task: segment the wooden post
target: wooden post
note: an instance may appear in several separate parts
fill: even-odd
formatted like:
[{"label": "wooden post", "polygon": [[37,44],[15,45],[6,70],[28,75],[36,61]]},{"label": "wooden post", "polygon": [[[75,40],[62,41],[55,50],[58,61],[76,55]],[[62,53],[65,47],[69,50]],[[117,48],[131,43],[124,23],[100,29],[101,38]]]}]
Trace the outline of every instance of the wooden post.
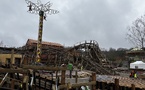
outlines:
[{"label": "wooden post", "polygon": [[17,75],[17,79],[20,80],[20,77],[18,72]]},{"label": "wooden post", "polygon": [[[96,83],[96,73],[93,72],[92,75],[92,81],[95,81]],[[96,85],[92,85],[92,90],[96,90]]]},{"label": "wooden post", "polygon": [[12,79],[11,84],[11,90],[13,90],[15,85],[15,80]]},{"label": "wooden post", "polygon": [[119,90],[119,79],[115,79],[115,90]]},{"label": "wooden post", "polygon": [[56,80],[58,76],[58,69],[56,72]]},{"label": "wooden post", "polygon": [[131,90],[135,90],[135,85],[133,84],[131,84]]},{"label": "wooden post", "polygon": [[39,79],[39,90],[41,87],[41,80],[40,73],[38,77]]},{"label": "wooden post", "polygon": [[[52,78],[51,80],[53,81],[53,73],[50,73]],[[53,86],[51,82],[50,89],[51,90],[52,90],[52,86]],[[56,78],[56,80],[57,80],[57,79]]]},{"label": "wooden post", "polygon": [[124,89],[122,90],[126,90],[127,87],[125,86],[121,87]]},{"label": "wooden post", "polygon": [[[78,83],[78,73],[76,69],[75,74],[75,82]],[[75,89],[78,90],[78,87]]]},{"label": "wooden post", "polygon": [[98,81],[96,81],[96,90],[98,87]]},{"label": "wooden post", "polygon": [[119,86],[119,90],[123,90],[123,87],[121,86]]},{"label": "wooden post", "polygon": [[37,71],[33,70],[33,74],[34,80],[34,87],[36,90],[36,72]]},{"label": "wooden post", "polygon": [[71,89],[72,87],[69,81],[67,84],[67,90]]},{"label": "wooden post", "polygon": [[114,83],[109,83],[109,90],[115,90],[114,87]]},{"label": "wooden post", "polygon": [[11,69],[13,62],[14,64],[14,49],[12,49],[11,53],[11,57],[10,66]]},{"label": "wooden post", "polygon": [[100,82],[98,80],[96,83],[96,86],[97,84],[96,89],[98,89],[100,88]]},{"label": "wooden post", "polygon": [[78,83],[78,73],[79,72],[75,71],[75,82]]},{"label": "wooden post", "polygon": [[105,82],[102,82],[102,86],[101,84],[102,87],[102,90],[105,90]]},{"label": "wooden post", "polygon": [[100,82],[100,88],[98,89],[102,90],[102,83],[104,82]]},{"label": "wooden post", "polygon": [[110,87],[112,87],[112,85],[113,84],[109,83],[107,85],[107,90],[114,90]]},{"label": "wooden post", "polygon": [[131,87],[126,87],[126,90],[131,90]]},{"label": "wooden post", "polygon": [[67,71],[63,70],[62,69],[61,76],[61,85],[65,84],[65,72]]},{"label": "wooden post", "polygon": [[113,87],[111,85],[110,90],[113,90]]},{"label": "wooden post", "polygon": [[46,90],[47,78],[45,76],[45,85],[44,89]]},{"label": "wooden post", "polygon": [[29,77],[27,76],[25,76],[23,80],[23,90],[28,90],[28,85]]},{"label": "wooden post", "polygon": [[[14,61],[14,49],[12,49],[11,54],[11,59],[9,65],[8,63],[8,68],[12,68],[12,65]],[[13,78],[14,78],[14,73],[10,73],[10,77]]]}]

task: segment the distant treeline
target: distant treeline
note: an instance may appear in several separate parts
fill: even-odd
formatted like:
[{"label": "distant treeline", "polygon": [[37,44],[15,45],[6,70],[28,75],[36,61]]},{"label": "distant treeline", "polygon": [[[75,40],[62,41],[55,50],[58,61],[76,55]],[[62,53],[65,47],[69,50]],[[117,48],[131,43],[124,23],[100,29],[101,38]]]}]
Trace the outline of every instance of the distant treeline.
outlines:
[{"label": "distant treeline", "polygon": [[129,49],[123,48],[113,49],[115,48],[111,48],[107,51],[102,51],[105,55],[108,60],[112,62],[112,63],[117,65],[118,67],[119,65],[122,66],[122,63],[125,59],[126,61],[126,51],[130,50]]}]

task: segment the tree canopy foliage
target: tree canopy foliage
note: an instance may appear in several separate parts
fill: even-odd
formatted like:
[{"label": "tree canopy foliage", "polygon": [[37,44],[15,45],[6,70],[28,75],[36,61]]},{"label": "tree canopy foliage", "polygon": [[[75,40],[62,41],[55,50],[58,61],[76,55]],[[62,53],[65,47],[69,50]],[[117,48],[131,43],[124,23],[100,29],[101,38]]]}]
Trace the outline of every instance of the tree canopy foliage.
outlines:
[{"label": "tree canopy foliage", "polygon": [[109,51],[103,51],[103,52],[108,60],[111,61],[112,61],[113,64],[117,63],[115,64],[119,64],[123,61],[126,60],[126,51],[128,51],[128,49],[124,48],[117,48],[119,49],[110,48]]}]

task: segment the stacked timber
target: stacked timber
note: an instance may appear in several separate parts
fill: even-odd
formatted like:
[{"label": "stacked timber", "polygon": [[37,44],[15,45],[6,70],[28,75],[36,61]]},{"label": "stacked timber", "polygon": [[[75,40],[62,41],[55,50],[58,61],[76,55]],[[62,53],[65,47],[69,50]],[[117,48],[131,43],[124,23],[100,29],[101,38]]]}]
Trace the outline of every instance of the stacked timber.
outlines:
[{"label": "stacked timber", "polygon": [[114,76],[102,75],[97,75],[97,81],[102,82],[109,83],[107,84],[112,83],[114,83],[115,79],[118,79],[119,81],[119,86],[122,86],[131,87],[132,84],[134,84],[136,88],[145,88],[145,80],[134,78],[130,78],[118,76]]}]

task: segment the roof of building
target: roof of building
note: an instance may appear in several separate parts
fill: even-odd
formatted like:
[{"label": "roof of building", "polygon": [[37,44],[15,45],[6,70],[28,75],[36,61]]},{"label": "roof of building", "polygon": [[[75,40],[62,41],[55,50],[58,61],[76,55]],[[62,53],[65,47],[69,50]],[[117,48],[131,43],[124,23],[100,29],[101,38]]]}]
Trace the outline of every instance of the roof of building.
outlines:
[{"label": "roof of building", "polygon": [[145,51],[141,50],[136,50],[138,51],[126,51],[126,54],[145,54]]},{"label": "roof of building", "polygon": [[[42,41],[42,45],[46,45],[55,46],[63,47],[64,46],[58,43],[50,42]],[[37,40],[29,39],[28,38],[26,45],[28,45],[37,44]]]},{"label": "roof of building", "polygon": [[145,64],[143,61],[137,61],[132,63],[130,64]]}]

